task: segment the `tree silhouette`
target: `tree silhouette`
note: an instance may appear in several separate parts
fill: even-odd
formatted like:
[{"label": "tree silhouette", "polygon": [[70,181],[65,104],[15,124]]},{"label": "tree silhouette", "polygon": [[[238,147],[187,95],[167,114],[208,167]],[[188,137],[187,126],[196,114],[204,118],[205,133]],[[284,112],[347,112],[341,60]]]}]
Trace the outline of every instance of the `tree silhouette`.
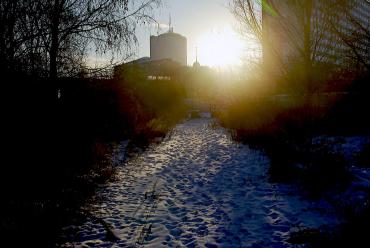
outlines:
[{"label": "tree silhouette", "polygon": [[[369,54],[370,40],[369,22],[367,19],[367,23],[364,22],[356,15],[354,10],[355,4],[359,5],[365,9],[369,8],[370,4],[370,1],[366,0],[359,0],[351,2],[340,0],[336,0],[334,3],[340,10],[341,15],[336,18],[331,20],[330,25],[331,31],[335,33],[339,39],[344,45],[350,49],[351,53],[349,56],[355,64],[361,64],[368,72],[370,69],[370,58]],[[343,19],[353,28],[349,33],[348,30],[338,27],[337,23],[338,19]]]},{"label": "tree silhouette", "polygon": [[20,70],[28,74],[33,74],[55,78],[61,75],[74,75],[84,67],[83,61],[90,50],[102,54],[110,53],[111,57],[115,54],[128,53],[136,43],[135,28],[142,23],[153,21],[153,9],[161,5],[161,0],[142,0],[138,1],[124,0],[25,0],[21,1],[3,0],[0,4],[0,18],[1,22],[0,29],[0,44],[1,66],[5,69],[13,69]]}]

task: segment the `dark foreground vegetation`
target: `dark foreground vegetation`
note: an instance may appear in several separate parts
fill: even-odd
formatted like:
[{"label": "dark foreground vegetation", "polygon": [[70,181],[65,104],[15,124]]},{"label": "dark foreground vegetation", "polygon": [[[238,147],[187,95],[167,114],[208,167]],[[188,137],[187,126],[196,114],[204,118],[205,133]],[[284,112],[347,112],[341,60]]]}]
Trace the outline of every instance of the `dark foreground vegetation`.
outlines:
[{"label": "dark foreground vegetation", "polygon": [[[234,98],[224,107],[225,111],[220,113],[215,113],[219,118],[222,125],[230,129],[232,135],[235,139],[255,147],[262,148],[270,158],[269,176],[272,183],[286,183],[295,184],[305,198],[316,198],[331,199],[333,195],[340,194],[346,191],[354,180],[349,170],[349,163],[342,152],[334,148],[344,142],[345,137],[370,136],[370,121],[365,110],[370,106],[368,82],[369,74],[361,74],[339,91],[333,91],[329,90],[311,93],[299,94],[268,92],[264,90],[257,96],[249,92],[247,87],[239,97]],[[313,230],[303,228],[292,234],[290,241],[296,244],[308,244],[312,247],[347,247],[367,241],[366,230],[369,230],[369,203],[368,199],[369,193],[367,189],[359,190],[366,192],[363,200],[354,204],[350,199],[345,199],[338,206],[338,210],[344,217],[344,223],[335,230]],[[365,145],[359,154],[354,154],[356,166],[368,167],[368,145]],[[335,80],[326,83],[332,84]]]},{"label": "dark foreground vegetation", "polygon": [[[365,145],[356,162],[349,162],[342,153],[336,149],[346,137],[357,136],[368,137],[370,133],[370,122],[366,112],[369,105],[369,64],[368,49],[370,40],[368,26],[368,17],[357,14],[358,10],[369,7],[369,1],[316,1],[308,0],[277,2],[279,1],[265,1],[262,5],[262,23],[259,18],[260,12],[252,0],[239,1],[234,0],[231,5],[233,13],[248,37],[253,37],[261,43],[264,57],[261,76],[251,80],[248,85],[255,85],[241,92],[225,107],[226,111],[220,115],[221,123],[231,129],[235,139],[263,148],[271,161],[269,173],[271,183],[294,183],[298,188],[304,198],[322,198],[332,202],[343,219],[343,224],[338,226],[337,230],[328,230],[324,228],[317,230],[303,228],[292,234],[290,241],[295,244],[307,244],[311,247],[359,247],[368,242],[369,218],[369,187],[365,186],[355,191],[350,191],[355,181],[351,166],[365,166],[368,161],[365,154],[368,149]],[[337,201],[331,201],[334,197],[349,191],[352,193]],[[278,45],[281,36],[290,49],[285,49]],[[326,49],[321,43],[323,36],[330,48]],[[344,23],[351,31],[341,29],[339,23]],[[354,203],[351,198],[363,199]],[[279,38],[274,37],[275,28],[278,34]],[[339,52],[336,47],[346,48]],[[347,147],[348,152],[353,152]]]},{"label": "dark foreground vegetation", "polygon": [[171,81],[156,81],[150,82],[133,77],[129,80],[117,79],[93,79],[61,78],[56,80],[14,77],[6,81],[3,87],[4,99],[7,106],[3,121],[5,125],[4,131],[7,137],[3,142],[5,150],[1,171],[1,232],[5,241],[11,242],[11,247],[36,244],[40,247],[53,245],[59,225],[76,215],[77,208],[93,193],[97,185],[110,179],[114,172],[114,167],[105,157],[110,151],[110,143],[130,139],[133,146],[144,147],[157,137],[163,137],[174,124],[184,117],[185,111],[183,104],[184,91],[182,87]]},{"label": "dark foreground vegetation", "polygon": [[[163,136],[170,126],[182,116],[181,98],[183,93],[181,88],[171,82],[147,82],[134,77],[124,80],[112,77],[113,60],[121,63],[130,56],[136,44],[135,29],[137,25],[153,21],[153,10],[161,6],[161,0],[140,0],[135,2],[124,0],[101,1],[83,0],[76,1],[62,0],[26,0],[22,1],[4,0],[0,2],[0,69],[3,106],[2,120],[4,125],[3,151],[4,155],[1,167],[1,195],[0,232],[3,247],[53,247],[54,239],[61,223],[68,220],[87,196],[92,194],[96,185],[109,179],[115,170],[105,156],[110,150],[108,143],[126,139],[139,140],[140,145],[145,145],[156,136]],[[103,57],[107,60],[106,64],[97,67],[88,62],[91,57],[98,58]],[[158,89],[157,97],[152,97],[153,87]],[[180,109],[176,113],[168,114],[176,106]]]}]

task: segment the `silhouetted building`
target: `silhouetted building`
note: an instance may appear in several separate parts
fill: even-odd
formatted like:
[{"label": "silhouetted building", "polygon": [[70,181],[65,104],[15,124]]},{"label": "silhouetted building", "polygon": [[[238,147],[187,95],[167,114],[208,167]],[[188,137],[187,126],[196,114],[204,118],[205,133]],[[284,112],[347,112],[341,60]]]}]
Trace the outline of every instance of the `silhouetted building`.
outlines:
[{"label": "silhouetted building", "polygon": [[115,68],[115,77],[122,75],[124,75],[125,71],[135,71],[136,74],[141,74],[149,80],[178,80],[180,74],[183,68],[181,64],[171,59],[167,59],[157,60],[154,61],[147,57],[145,57],[120,65]]},{"label": "silhouetted building", "polygon": [[169,32],[159,35],[150,37],[150,57],[145,57],[120,65],[115,68],[115,76],[119,75],[123,70],[136,68],[150,80],[173,80],[177,81],[181,76],[181,72],[187,64],[187,38],[181,35],[173,32],[173,29],[170,24]]},{"label": "silhouetted building", "polygon": [[186,37],[176,33],[174,33],[172,28],[170,28],[169,32],[155,36],[150,36],[150,57],[152,61],[167,59],[170,59],[181,64],[183,66],[187,66],[187,41]]}]

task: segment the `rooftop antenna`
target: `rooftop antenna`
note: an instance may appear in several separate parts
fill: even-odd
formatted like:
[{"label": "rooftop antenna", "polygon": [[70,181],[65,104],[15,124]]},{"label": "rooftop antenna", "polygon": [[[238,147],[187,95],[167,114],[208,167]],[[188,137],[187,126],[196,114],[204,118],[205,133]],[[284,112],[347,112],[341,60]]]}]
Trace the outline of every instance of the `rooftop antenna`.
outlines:
[{"label": "rooftop antenna", "polygon": [[198,62],[198,47],[196,45],[196,62]]},{"label": "rooftop antenna", "polygon": [[172,22],[171,13],[169,13],[169,32],[172,33],[173,31]]}]

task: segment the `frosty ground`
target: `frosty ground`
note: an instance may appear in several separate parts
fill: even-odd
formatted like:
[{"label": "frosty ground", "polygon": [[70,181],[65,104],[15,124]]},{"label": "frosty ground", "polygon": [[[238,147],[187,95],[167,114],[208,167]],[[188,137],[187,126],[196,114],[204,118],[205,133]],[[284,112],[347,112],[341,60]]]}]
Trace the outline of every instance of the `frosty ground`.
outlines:
[{"label": "frosty ground", "polygon": [[[322,199],[308,200],[301,197],[293,185],[273,184],[268,181],[269,158],[261,151],[232,141],[226,130],[213,124],[214,120],[210,118],[191,119],[177,126],[163,142],[152,146],[144,152],[119,164],[116,180],[100,187],[93,202],[84,207],[89,213],[86,218],[64,228],[62,247],[275,247],[293,247],[287,241],[292,230],[307,227],[313,228],[336,225],[341,221],[337,215],[333,205]],[[107,237],[107,226],[117,238]],[[122,159],[123,147],[117,157]]]}]

